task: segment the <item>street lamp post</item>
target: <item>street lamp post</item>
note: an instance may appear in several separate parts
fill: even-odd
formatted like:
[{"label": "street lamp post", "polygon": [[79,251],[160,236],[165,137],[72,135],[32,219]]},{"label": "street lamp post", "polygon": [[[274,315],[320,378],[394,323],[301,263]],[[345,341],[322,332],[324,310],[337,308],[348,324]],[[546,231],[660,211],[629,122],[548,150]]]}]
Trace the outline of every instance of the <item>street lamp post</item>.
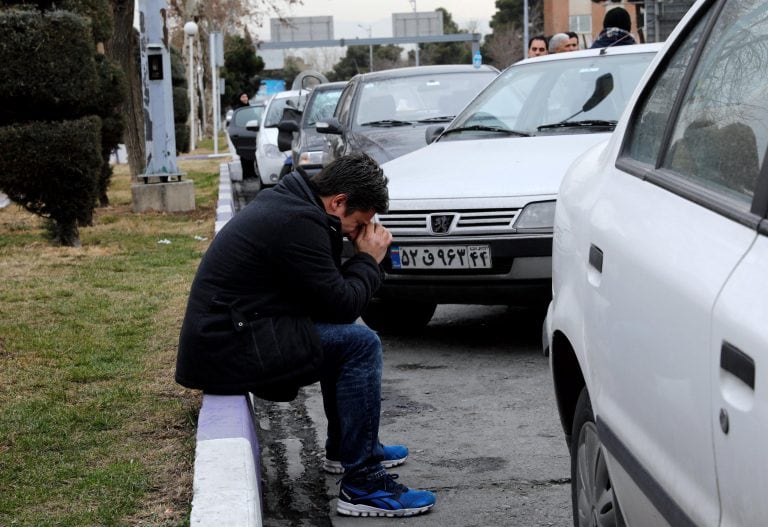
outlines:
[{"label": "street lamp post", "polygon": [[[369,44],[369,72],[373,72],[373,48],[372,44]],[[358,23],[358,27],[359,27],[367,31],[369,40],[372,38],[372,26],[364,26]]]},{"label": "street lamp post", "polygon": [[194,95],[194,38],[198,31],[198,27],[195,22],[191,21],[184,24],[184,32],[189,37],[188,42],[189,50],[188,77],[188,95],[190,103],[190,151],[194,150],[196,145],[196,121]]}]

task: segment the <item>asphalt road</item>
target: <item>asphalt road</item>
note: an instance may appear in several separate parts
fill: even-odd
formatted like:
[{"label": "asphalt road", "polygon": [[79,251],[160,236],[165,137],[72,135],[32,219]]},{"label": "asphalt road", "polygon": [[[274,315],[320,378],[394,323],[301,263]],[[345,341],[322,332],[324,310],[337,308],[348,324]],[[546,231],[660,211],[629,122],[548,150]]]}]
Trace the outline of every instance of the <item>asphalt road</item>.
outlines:
[{"label": "asphalt road", "polygon": [[363,523],[368,527],[402,525],[412,527],[571,526],[570,493],[570,460],[559,424],[546,357],[541,354],[541,320],[536,316],[498,306],[440,306],[432,322],[421,335],[409,337],[383,336],[384,362],[381,438],[384,443],[405,443],[412,451],[407,463],[390,471],[400,474],[400,482],[412,487],[434,490],[438,503],[429,514],[406,519],[341,517],[334,511],[338,476],[326,475],[320,471],[325,424],[319,385],[307,387],[293,403],[259,403],[260,442],[263,450],[264,526],[356,526]]}]

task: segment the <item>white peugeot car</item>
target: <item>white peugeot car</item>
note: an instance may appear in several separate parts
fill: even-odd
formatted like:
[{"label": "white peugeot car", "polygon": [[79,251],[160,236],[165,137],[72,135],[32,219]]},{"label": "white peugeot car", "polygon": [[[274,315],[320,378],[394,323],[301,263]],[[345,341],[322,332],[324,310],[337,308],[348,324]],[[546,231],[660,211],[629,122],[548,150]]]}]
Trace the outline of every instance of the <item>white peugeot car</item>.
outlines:
[{"label": "white peugeot car", "polygon": [[275,185],[279,181],[279,177],[284,164],[290,161],[290,152],[281,152],[278,147],[278,125],[283,117],[283,111],[288,107],[301,110],[310,91],[304,90],[290,90],[277,93],[269,99],[259,122],[252,121],[248,123],[248,130],[257,132],[255,157],[256,161],[256,168],[262,185],[267,186]]},{"label": "white peugeot car", "polygon": [[544,326],[558,406],[571,453],[574,526],[756,526],[768,523],[768,448],[768,165],[768,3],[764,0],[706,0],[691,8],[650,70],[611,139],[589,151],[572,166],[562,184],[556,210],[553,256],[553,299]]},{"label": "white peugeot car", "polygon": [[447,128],[433,127],[427,130],[427,136],[440,136],[430,145],[381,165],[390,181],[390,211],[378,219],[393,232],[392,256],[384,261],[386,276],[384,284],[362,317],[369,326],[381,331],[405,331],[421,327],[429,322],[437,303],[453,303],[547,305],[551,297],[551,263],[552,229],[557,191],[568,165],[585,150],[609,137],[638,82],[661,46],[655,43],[557,54],[518,62],[499,75],[462,110]]}]

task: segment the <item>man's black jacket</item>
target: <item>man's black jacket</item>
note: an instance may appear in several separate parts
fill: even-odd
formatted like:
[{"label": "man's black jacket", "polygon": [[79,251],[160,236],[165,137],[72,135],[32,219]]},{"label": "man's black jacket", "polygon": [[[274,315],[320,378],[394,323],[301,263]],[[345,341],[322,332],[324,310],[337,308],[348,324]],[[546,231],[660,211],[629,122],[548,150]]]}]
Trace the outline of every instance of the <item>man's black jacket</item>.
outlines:
[{"label": "man's black jacket", "polygon": [[339,219],[326,213],[323,204],[304,176],[295,172],[285,177],[275,188],[261,191],[255,199],[233,217],[216,236],[203,257],[192,285],[180,336],[175,379],[181,385],[220,394],[234,394],[260,390],[259,383],[255,381],[254,361],[236,333],[231,314],[225,307],[233,305],[246,318],[255,313],[262,315],[307,315],[317,322],[350,323],[358,318],[383,279],[375,258],[365,254],[357,254],[341,265],[342,233]]}]

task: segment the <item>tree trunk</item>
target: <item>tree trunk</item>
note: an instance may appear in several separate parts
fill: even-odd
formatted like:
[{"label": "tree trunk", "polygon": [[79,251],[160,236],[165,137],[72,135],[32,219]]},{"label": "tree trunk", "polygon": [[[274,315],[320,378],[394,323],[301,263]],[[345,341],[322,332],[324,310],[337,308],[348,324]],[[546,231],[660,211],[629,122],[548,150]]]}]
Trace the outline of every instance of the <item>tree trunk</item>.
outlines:
[{"label": "tree trunk", "polygon": [[125,127],[124,140],[127,152],[129,165],[133,181],[138,181],[139,176],[145,171],[145,154],[144,121],[141,88],[140,63],[138,49],[138,36],[133,26],[134,12],[134,0],[110,0],[114,17],[114,30],[112,36],[105,46],[106,55],[119,63],[124,71],[128,86],[126,101],[122,105],[121,110],[125,118]]}]

